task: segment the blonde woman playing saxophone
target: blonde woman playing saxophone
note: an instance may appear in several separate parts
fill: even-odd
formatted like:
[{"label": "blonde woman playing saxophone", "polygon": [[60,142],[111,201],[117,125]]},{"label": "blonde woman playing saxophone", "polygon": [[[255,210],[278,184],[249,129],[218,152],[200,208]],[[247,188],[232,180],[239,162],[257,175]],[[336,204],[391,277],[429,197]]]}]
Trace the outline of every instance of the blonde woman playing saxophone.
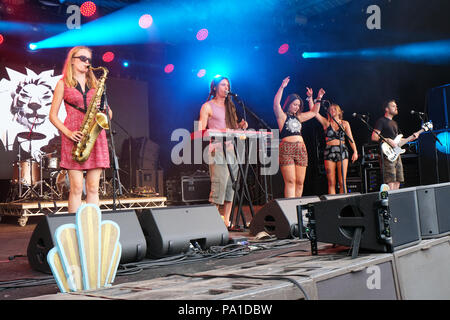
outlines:
[{"label": "blonde woman playing saxophone", "polygon": [[[60,167],[68,170],[70,186],[68,205],[68,213],[75,213],[81,204],[82,200],[83,184],[83,171],[86,171],[86,203],[90,203],[99,205],[99,184],[101,175],[103,168],[110,168],[110,163],[108,145],[104,129],[99,135],[89,158],[84,162],[80,163],[72,159],[72,151],[74,144],[82,139],[83,133],[79,130],[85,116],[85,112],[90,102],[95,95],[97,86],[97,79],[90,68],[92,61],[92,51],[88,47],[78,46],[71,49],[66,58],[63,70],[63,77],[58,82],[55,89],[51,108],[49,118],[52,123],[61,133],[61,156]],[[67,116],[63,122],[57,117],[62,101],[64,101]],[[113,111],[108,107],[108,112],[111,119]]]}]

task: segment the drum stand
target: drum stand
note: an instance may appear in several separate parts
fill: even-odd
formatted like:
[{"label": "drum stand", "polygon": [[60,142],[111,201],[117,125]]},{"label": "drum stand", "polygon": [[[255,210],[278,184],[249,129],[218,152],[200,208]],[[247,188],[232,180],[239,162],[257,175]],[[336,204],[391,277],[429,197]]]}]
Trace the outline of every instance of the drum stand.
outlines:
[{"label": "drum stand", "polygon": [[106,197],[111,196],[114,192],[113,180],[114,178],[119,185],[119,186],[116,190],[116,195],[121,195],[119,190],[122,189],[123,193],[125,194],[129,194],[129,192],[123,185],[120,181],[119,179],[113,177],[108,181],[106,177],[106,171],[107,170],[103,169],[101,178],[100,189],[100,194]]},{"label": "drum stand", "polygon": [[24,200],[28,199],[33,198],[33,196],[39,197],[39,194],[34,190],[33,181],[33,164],[31,154],[31,139],[29,139],[29,148],[30,158],[25,161],[29,161],[30,180],[30,184],[28,185],[24,185],[28,188],[22,195],[22,189],[23,185],[22,181],[21,154],[20,150],[21,150],[20,144],[23,142],[19,143],[18,162],[18,177],[19,193],[18,195],[19,199],[24,199]]},{"label": "drum stand", "polygon": [[[42,159],[50,154],[41,154],[40,161],[40,174],[41,180],[37,182],[35,186],[32,188],[34,188],[38,185],[40,185],[40,197],[43,198],[48,198],[53,199],[52,195],[54,194],[58,199],[61,198],[62,195],[55,190],[52,185],[48,184],[48,182],[44,180],[43,171],[43,163]],[[43,192],[43,185],[45,185],[46,189],[51,192],[49,193],[51,194],[46,193],[45,195]],[[53,172],[54,172],[58,171],[57,170],[56,168]],[[51,177],[51,172],[50,175]]]},{"label": "drum stand", "polygon": [[[60,198],[61,196],[48,182],[43,179],[43,165],[42,160],[43,156],[40,157],[39,164],[40,176],[40,180],[35,182],[33,180],[33,158],[31,157],[25,161],[29,161],[30,171],[30,185],[24,185],[22,181],[22,177],[21,159],[20,150],[19,148],[18,163],[18,195],[19,199],[23,200],[36,199],[34,198],[42,199],[50,197],[52,199],[52,195],[56,195],[57,198]],[[44,186],[50,191],[50,195],[44,193]],[[22,195],[23,186],[25,186],[28,188]],[[30,155],[31,153],[31,139],[30,141]],[[35,191],[37,187],[39,187],[39,191]]]}]

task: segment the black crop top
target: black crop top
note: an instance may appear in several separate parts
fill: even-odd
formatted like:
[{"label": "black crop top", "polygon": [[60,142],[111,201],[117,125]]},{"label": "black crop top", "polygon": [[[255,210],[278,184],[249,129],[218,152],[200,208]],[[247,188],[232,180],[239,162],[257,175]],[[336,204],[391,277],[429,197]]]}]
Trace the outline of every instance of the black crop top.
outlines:
[{"label": "black crop top", "polygon": [[339,127],[338,131],[336,131],[332,128],[331,123],[325,130],[325,138],[326,142],[328,142],[334,140],[338,140],[345,141],[344,135],[340,135],[339,133],[341,130]]},{"label": "black crop top", "polygon": [[298,120],[296,116],[292,115],[286,113],[287,117],[280,134],[280,139],[282,139],[289,136],[293,136],[297,135],[301,136],[301,131],[302,125],[300,121]]}]

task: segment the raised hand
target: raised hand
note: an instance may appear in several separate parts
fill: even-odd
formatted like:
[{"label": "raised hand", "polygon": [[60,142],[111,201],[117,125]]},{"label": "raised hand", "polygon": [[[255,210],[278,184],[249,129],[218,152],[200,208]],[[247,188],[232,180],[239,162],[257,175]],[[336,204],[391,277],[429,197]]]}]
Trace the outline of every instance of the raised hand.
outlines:
[{"label": "raised hand", "polygon": [[288,84],[290,80],[290,77],[289,76],[284,79],[283,80],[281,86],[283,88],[285,88]]},{"label": "raised hand", "polygon": [[313,93],[313,90],[311,88],[307,87],[305,88],[307,89],[306,93],[308,97],[312,97]]},{"label": "raised hand", "polygon": [[318,97],[319,101],[323,96],[325,94],[325,90],[322,88],[321,88],[318,93],[317,99]]}]

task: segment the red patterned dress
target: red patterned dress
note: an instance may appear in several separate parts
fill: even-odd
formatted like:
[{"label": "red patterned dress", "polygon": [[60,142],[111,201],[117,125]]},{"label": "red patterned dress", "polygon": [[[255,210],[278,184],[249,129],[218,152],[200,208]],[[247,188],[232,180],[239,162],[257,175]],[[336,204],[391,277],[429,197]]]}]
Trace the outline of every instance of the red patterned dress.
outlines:
[{"label": "red patterned dress", "polygon": [[[88,159],[82,163],[72,160],[72,151],[74,144],[74,142],[64,135],[61,135],[61,158],[60,167],[65,169],[86,170],[96,168],[109,168],[110,164],[108,144],[105,130],[102,130],[97,139]],[[96,90],[91,88],[84,96],[78,84],[78,89],[65,86],[64,89],[64,99],[67,116],[64,121],[64,125],[71,131],[79,131],[85,115],[86,114],[76,109],[67,103],[72,104],[82,109],[86,109],[94,95]]]}]

